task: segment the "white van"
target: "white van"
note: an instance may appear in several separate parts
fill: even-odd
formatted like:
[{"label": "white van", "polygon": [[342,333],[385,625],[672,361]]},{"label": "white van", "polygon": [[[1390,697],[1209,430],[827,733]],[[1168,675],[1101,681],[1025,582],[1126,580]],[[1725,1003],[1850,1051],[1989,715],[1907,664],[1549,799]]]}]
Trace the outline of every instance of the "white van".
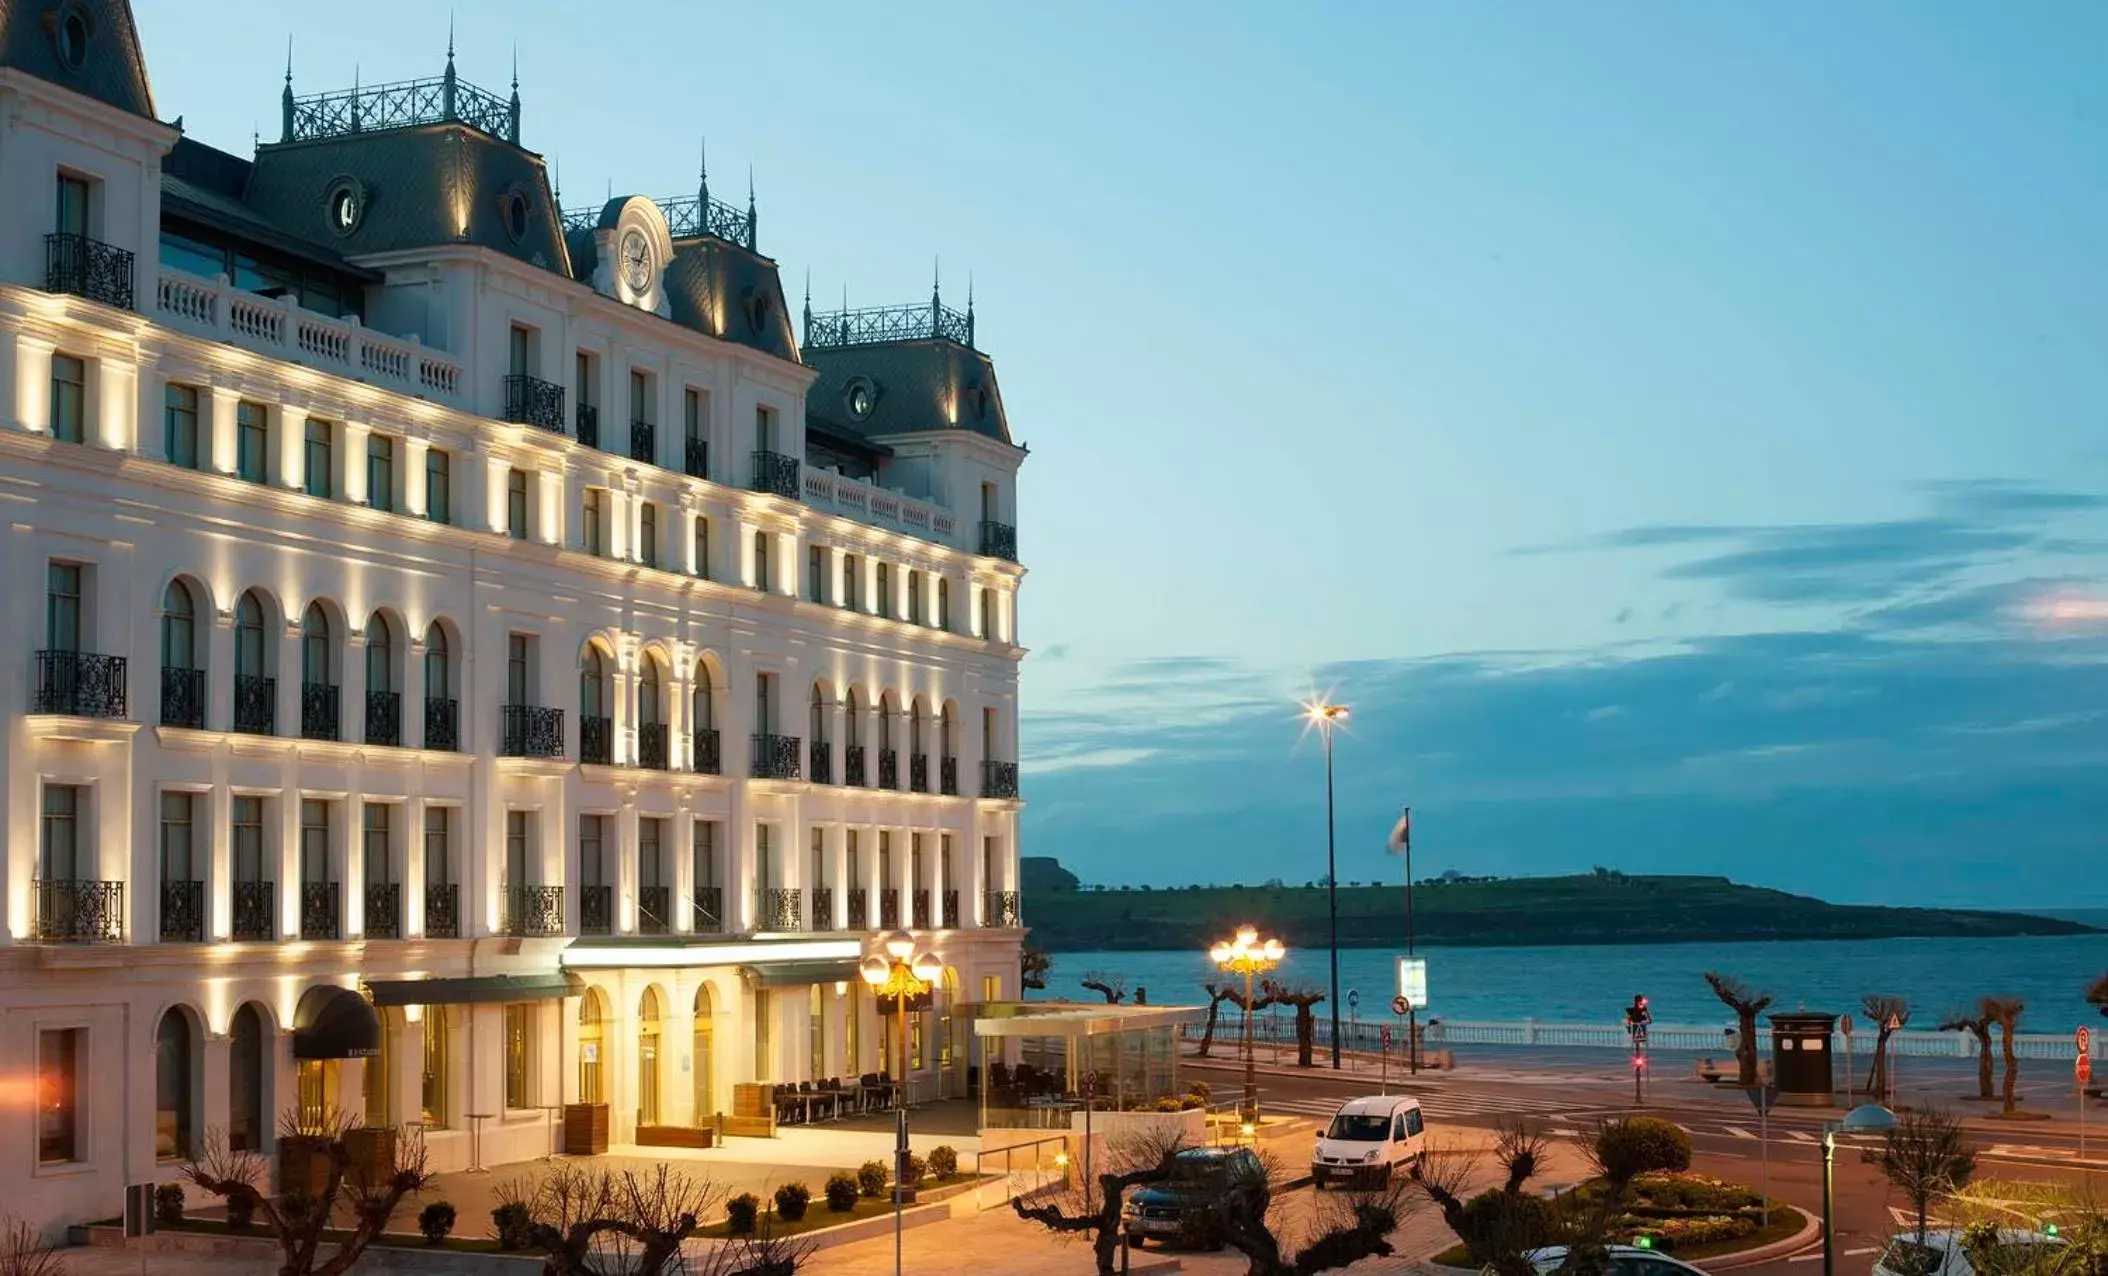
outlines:
[{"label": "white van", "polygon": [[1418,1101],[1408,1095],[1352,1098],[1342,1105],[1316,1143],[1311,1174],[1318,1191],[1332,1184],[1374,1188],[1390,1183],[1394,1173],[1410,1166],[1421,1154],[1424,1142],[1423,1116]]}]

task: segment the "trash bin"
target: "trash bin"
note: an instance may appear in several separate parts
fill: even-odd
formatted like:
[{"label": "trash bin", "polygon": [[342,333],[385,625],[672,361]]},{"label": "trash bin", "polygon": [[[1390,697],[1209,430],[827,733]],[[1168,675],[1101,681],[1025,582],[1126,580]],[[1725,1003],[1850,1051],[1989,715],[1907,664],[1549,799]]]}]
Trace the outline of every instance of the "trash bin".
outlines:
[{"label": "trash bin", "polygon": [[1779,1092],[1777,1102],[1784,1105],[1822,1107],[1834,1104],[1833,1036],[1838,1016],[1826,1013],[1794,1012],[1771,1015],[1773,1050],[1773,1081]]}]

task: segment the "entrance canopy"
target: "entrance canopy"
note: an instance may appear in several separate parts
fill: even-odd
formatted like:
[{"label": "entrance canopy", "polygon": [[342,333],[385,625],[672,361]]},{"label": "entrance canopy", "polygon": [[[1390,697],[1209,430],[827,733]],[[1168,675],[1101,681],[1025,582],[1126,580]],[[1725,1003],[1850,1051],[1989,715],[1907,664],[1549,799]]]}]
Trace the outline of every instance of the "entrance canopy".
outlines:
[{"label": "entrance canopy", "polygon": [[577,976],[559,972],[543,974],[505,975],[434,979],[369,981],[365,984],[375,1006],[488,1004],[557,1000],[582,993],[584,984]]},{"label": "entrance canopy", "polygon": [[308,989],[298,1001],[294,1020],[293,1049],[295,1059],[328,1060],[379,1056],[383,1032],[374,1007],[356,992],[337,986],[321,985]]},{"label": "entrance canopy", "polygon": [[1101,1111],[1153,1107],[1163,1099],[1179,1097],[1176,1040],[1180,1025],[1205,1014],[1200,1007],[1115,1005],[1067,1002],[1002,1002],[977,1005],[974,1027],[987,1063],[983,1097],[982,1127],[1067,1128],[1070,1113],[1087,1105]]}]

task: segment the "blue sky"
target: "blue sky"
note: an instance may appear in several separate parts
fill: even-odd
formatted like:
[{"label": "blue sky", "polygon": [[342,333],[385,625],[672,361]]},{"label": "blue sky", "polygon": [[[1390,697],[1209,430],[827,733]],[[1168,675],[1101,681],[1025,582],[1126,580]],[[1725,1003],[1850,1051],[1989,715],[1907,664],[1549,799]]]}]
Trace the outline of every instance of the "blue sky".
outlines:
[{"label": "blue sky", "polygon": [[[1343,878],[1376,877],[1396,805],[1414,803],[1427,870],[1694,869],[1859,899],[2108,904],[2108,885],[2069,871],[2100,856],[2103,672],[2089,605],[2108,559],[2101,334],[2108,331],[2108,88],[2096,71],[2108,19],[2100,5],[1599,6],[1062,4],[1029,6],[462,3],[454,8],[463,76],[503,90],[517,42],[527,145],[559,160],[568,202],[690,191],[705,134],[718,193],[758,183],[761,245],[826,302],[919,299],[940,255],[949,298],[975,277],[982,344],[996,357],[1015,431],[1034,449],[1023,484],[1029,845],[1105,882],[1310,875],[1323,847],[1318,757],[1287,708],[1298,691],[1329,687],[1357,710],[1340,750]],[[296,91],[437,73],[448,10],[426,3],[192,5],[134,0],[160,106],[203,140],[235,150],[275,130],[285,35],[294,35]]]}]

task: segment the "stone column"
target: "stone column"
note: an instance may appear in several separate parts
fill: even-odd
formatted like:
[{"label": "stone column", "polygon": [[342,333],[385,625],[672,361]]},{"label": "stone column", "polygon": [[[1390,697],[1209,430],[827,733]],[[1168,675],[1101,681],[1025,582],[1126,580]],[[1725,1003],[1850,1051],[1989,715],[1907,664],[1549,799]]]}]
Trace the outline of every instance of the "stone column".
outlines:
[{"label": "stone column", "polygon": [[50,433],[51,408],[50,397],[52,356],[56,353],[56,344],[18,331],[12,336],[13,362],[16,394],[13,406],[14,423],[21,429],[46,434]]},{"label": "stone column", "polygon": [[200,461],[209,471],[232,476],[237,470],[236,412],[240,396],[237,390],[229,386],[212,385],[200,396],[201,428],[204,454]]},{"label": "stone column", "polygon": [[[506,534],[508,529],[508,513],[507,508],[510,467],[504,460],[493,457],[486,461],[486,490],[485,511],[488,530],[501,535]],[[530,489],[529,496],[531,514],[533,493]]]}]

